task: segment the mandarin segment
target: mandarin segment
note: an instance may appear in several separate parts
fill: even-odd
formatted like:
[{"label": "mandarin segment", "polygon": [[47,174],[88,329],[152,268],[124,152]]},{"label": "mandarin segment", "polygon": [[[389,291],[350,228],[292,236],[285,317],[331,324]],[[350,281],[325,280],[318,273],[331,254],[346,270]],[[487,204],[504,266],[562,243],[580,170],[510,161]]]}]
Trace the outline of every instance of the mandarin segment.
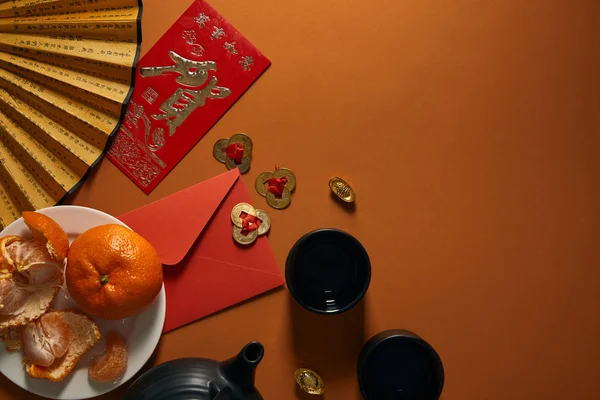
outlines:
[{"label": "mandarin segment", "polygon": [[92,380],[100,382],[114,382],[124,374],[127,368],[128,360],[128,353],[125,340],[115,331],[109,331],[106,337],[106,346],[103,354],[94,361],[88,371],[88,377]]},{"label": "mandarin segment", "polygon": [[69,348],[71,337],[71,329],[60,313],[56,312],[51,312],[42,316],[39,320],[28,323],[21,331],[21,339],[23,346],[23,354],[32,364],[43,367],[50,367],[56,360],[65,355]]},{"label": "mandarin segment", "polygon": [[129,229],[120,225],[110,224],[92,228],[77,237],[70,248],[65,277],[69,294],[82,310],[88,314],[110,320],[118,320],[132,316],[140,312],[150,305],[161,290],[163,281],[162,266],[158,255],[152,245],[141,236]]},{"label": "mandarin segment", "polygon": [[62,262],[67,256],[69,248],[69,241],[66,232],[51,218],[43,214],[31,211],[24,211],[22,215],[25,223],[31,231],[34,240],[45,243],[51,255],[57,259],[55,260]]},{"label": "mandarin segment", "polygon": [[47,379],[56,382],[62,380],[72,372],[78,362],[93,346],[97,344],[101,337],[98,327],[93,320],[77,311],[64,311],[53,311],[52,314],[59,314],[70,329],[71,337],[66,353],[61,358],[56,358],[50,366],[44,367],[33,363],[25,356],[24,363],[25,370],[30,377],[35,378]]},{"label": "mandarin segment", "polygon": [[23,286],[18,284],[13,278],[0,278],[0,315],[8,316],[16,313],[23,308],[23,307],[27,302],[30,292]]},{"label": "mandarin segment", "polygon": [[71,331],[69,326],[65,321],[62,314],[50,312],[44,315],[40,319],[40,324],[44,333],[48,339],[47,341],[50,349],[57,358],[64,356],[68,349],[71,339]]}]

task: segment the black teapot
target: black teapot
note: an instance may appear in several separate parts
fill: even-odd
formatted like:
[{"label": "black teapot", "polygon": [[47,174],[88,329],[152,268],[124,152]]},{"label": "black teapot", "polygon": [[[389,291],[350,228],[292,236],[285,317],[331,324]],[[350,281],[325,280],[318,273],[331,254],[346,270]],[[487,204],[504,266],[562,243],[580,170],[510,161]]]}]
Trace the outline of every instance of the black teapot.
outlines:
[{"label": "black teapot", "polygon": [[237,356],[223,362],[202,358],[184,358],[171,361],[158,365],[141,376],[130,386],[124,400],[262,400],[263,398],[254,386],[255,370],[264,355],[264,346],[256,341],[246,344]]}]

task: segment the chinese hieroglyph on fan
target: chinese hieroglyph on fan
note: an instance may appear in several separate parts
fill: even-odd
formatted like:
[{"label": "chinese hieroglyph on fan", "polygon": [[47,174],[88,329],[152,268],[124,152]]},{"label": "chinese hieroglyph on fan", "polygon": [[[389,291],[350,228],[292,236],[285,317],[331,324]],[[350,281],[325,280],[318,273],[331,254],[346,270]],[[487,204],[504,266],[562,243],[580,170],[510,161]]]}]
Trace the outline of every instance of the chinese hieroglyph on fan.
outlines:
[{"label": "chinese hieroglyph on fan", "polygon": [[140,42],[140,6],[137,0],[0,0],[0,224],[4,227],[20,216],[22,211],[38,209],[54,205],[75,188],[88,171],[103,154],[109,138],[117,129],[121,115],[131,91],[132,79]]},{"label": "chinese hieroglyph on fan", "polygon": [[135,88],[123,123],[107,156],[146,193],[150,193],[198,141],[270,65],[269,60],[203,0],[196,0],[139,62]]}]

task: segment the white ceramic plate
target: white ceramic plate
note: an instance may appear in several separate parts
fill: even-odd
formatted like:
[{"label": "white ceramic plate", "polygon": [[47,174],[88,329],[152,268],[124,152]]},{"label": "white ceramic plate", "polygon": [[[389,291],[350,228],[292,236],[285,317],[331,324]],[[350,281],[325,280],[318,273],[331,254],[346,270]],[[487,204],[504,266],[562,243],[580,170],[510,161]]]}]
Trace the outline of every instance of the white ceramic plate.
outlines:
[{"label": "white ceramic plate", "polygon": [[[95,318],[103,338],[91,351],[78,362],[73,372],[60,382],[52,382],[48,380],[30,378],[24,371],[21,351],[10,353],[6,351],[4,345],[0,343],[0,372],[13,382],[28,391],[51,399],[85,399],[103,394],[113,390],[133,377],[146,363],[157,346],[162,332],[165,317],[166,303],[164,285],[157,298],[149,308],[136,316],[119,321],[109,321]],[[116,383],[102,384],[88,380],[88,369],[94,356],[100,354],[104,347],[104,336],[110,330],[117,330],[126,338],[129,355],[127,371],[122,379]],[[51,217],[66,231],[71,242],[80,234],[93,227],[106,224],[117,224],[127,226],[117,219],[105,213],[90,208],[75,206],[57,206],[37,211]],[[30,236],[29,230],[21,218],[8,226],[0,235],[5,236],[9,235]],[[54,300],[53,307],[60,309],[74,307],[75,304],[62,289]]]}]

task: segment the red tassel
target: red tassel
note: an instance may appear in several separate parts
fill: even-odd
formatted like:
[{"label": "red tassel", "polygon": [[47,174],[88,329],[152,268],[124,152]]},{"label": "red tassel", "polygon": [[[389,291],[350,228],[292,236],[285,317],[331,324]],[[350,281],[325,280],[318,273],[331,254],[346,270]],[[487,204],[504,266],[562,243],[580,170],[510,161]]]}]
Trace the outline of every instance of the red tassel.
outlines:
[{"label": "red tassel", "polygon": [[245,236],[247,236],[249,232],[257,230],[260,226],[262,222],[258,217],[242,212],[240,216],[242,219],[242,229],[241,233]]},{"label": "red tassel", "polygon": [[226,153],[227,157],[233,159],[236,164],[241,164],[243,156],[244,148],[237,143],[231,143],[233,144],[229,144],[226,148]]},{"label": "red tassel", "polygon": [[275,195],[276,198],[281,198],[282,196],[283,191],[287,182],[287,178],[283,177],[281,178],[270,178],[267,183],[268,183],[268,187],[267,190]]}]

